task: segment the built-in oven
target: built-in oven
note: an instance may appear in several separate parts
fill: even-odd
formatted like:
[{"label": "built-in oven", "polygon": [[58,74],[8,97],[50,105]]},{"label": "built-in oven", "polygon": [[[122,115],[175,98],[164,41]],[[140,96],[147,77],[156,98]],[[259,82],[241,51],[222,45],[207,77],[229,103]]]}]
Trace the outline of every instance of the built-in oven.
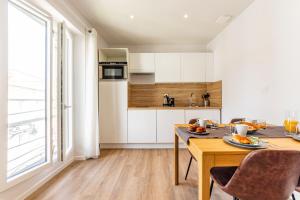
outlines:
[{"label": "built-in oven", "polygon": [[123,79],[127,79],[128,77],[128,75],[127,62],[100,62],[99,65],[99,78],[102,80],[112,80]]}]

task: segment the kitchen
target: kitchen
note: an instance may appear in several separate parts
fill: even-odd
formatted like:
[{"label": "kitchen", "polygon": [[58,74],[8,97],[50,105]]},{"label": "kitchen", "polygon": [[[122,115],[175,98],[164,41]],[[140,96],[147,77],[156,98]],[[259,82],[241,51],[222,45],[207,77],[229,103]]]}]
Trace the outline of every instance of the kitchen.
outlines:
[{"label": "kitchen", "polygon": [[135,200],[211,199],[228,200],[300,199],[300,116],[299,69],[300,0],[203,0],[199,1],[163,0],[89,0],[85,1],[71,0],[1,0],[0,5],[0,23],[3,30],[0,34],[0,150],[0,200],[72,199]]},{"label": "kitchen", "polygon": [[[171,147],[173,140],[173,125],[187,123],[190,119],[200,117],[215,120],[217,123],[221,121],[222,82],[213,80],[212,53],[128,53],[128,49],[105,48],[100,50],[100,54],[99,105],[99,123],[103,125],[100,128],[100,148],[115,148],[119,147],[144,148],[164,148]],[[117,68],[115,63],[123,66],[124,72],[107,72],[113,74],[125,74],[125,76],[115,77],[105,76],[105,69]],[[204,106],[204,98],[201,97],[206,93],[212,96],[206,100],[208,105]],[[173,103],[169,102],[173,97]]]}]

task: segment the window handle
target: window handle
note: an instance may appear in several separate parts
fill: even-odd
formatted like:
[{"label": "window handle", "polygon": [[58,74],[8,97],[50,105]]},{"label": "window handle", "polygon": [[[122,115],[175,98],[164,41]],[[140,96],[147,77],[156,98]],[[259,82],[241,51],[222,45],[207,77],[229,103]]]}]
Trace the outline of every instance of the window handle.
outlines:
[{"label": "window handle", "polygon": [[65,110],[73,107],[65,104],[63,106],[64,111]]}]

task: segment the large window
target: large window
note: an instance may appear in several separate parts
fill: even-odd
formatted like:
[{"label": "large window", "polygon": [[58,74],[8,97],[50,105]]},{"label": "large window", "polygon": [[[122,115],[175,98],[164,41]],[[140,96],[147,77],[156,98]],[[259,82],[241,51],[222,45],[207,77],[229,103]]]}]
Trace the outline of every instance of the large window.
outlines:
[{"label": "large window", "polygon": [[47,162],[49,153],[49,119],[49,83],[48,64],[49,58],[48,53],[49,25],[48,21],[39,15],[11,2],[8,5],[8,124],[7,179],[13,178]]}]

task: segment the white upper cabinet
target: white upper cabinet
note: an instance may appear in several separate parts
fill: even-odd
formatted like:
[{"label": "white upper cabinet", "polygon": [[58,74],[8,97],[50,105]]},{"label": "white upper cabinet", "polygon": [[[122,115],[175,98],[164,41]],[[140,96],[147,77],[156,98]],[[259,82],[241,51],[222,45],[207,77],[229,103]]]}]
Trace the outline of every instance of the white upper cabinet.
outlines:
[{"label": "white upper cabinet", "polygon": [[155,56],[155,82],[162,83],[182,82],[181,81],[181,65],[180,63],[181,57],[179,53],[156,53]]},{"label": "white upper cabinet", "polygon": [[174,125],[177,124],[184,124],[184,110],[157,110],[157,143],[173,143],[174,141]]},{"label": "white upper cabinet", "polygon": [[156,110],[128,110],[128,143],[156,143]]},{"label": "white upper cabinet", "polygon": [[129,69],[130,73],[155,73],[155,57],[154,53],[130,53],[129,56]]},{"label": "white upper cabinet", "polygon": [[155,53],[155,82],[160,83],[186,82],[214,82],[213,59],[213,53]]},{"label": "white upper cabinet", "polygon": [[181,56],[181,68],[182,78],[182,82],[205,82],[206,61],[206,55],[203,53],[182,53]]}]

